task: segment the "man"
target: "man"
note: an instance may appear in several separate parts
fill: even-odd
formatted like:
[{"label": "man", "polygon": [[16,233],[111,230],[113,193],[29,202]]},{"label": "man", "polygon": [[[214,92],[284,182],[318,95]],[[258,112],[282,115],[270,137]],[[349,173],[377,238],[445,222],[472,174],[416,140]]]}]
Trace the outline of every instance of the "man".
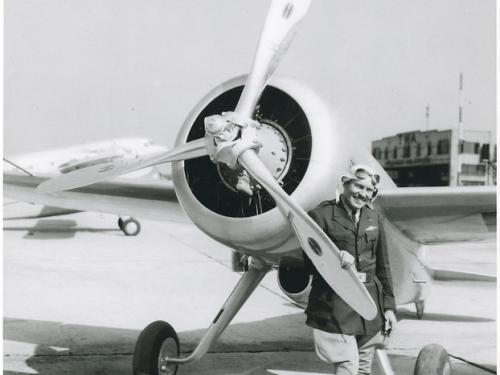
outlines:
[{"label": "man", "polygon": [[370,207],[377,193],[377,187],[380,178],[371,168],[355,164],[348,173],[342,176],[343,194],[335,200],[323,202],[309,214],[341,251],[341,264],[343,268],[355,267],[361,280],[377,305],[378,313],[375,319],[370,321],[365,320],[348,305],[332,290],[307,259],[307,263],[311,266],[313,277],[312,287],[306,312],[307,316],[306,324],[312,327],[317,356],[322,360],[332,364],[336,375],[345,375],[370,374],[375,347],[382,344],[396,323],[394,297],[385,237],[382,226],[382,221],[379,214]]}]

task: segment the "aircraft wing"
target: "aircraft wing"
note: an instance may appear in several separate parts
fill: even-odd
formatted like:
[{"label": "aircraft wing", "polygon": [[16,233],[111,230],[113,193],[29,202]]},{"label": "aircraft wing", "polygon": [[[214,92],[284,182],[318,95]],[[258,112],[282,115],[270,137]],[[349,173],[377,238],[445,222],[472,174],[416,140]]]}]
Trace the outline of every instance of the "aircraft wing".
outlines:
[{"label": "aircraft wing", "polygon": [[14,172],[4,172],[3,179],[4,196],[22,201],[46,205],[69,210],[90,211],[114,214],[121,216],[133,216],[139,218],[151,219],[165,221],[188,221],[178,202],[172,182],[153,178],[141,179],[134,179],[120,178],[95,184],[72,190],[52,194],[40,193],[35,190],[38,185],[49,177],[29,176]]},{"label": "aircraft wing", "polygon": [[380,193],[375,205],[384,210],[388,219],[398,227],[411,239],[423,244],[439,242],[464,241],[477,241],[496,237],[496,186],[481,187],[417,187],[386,189]]}]

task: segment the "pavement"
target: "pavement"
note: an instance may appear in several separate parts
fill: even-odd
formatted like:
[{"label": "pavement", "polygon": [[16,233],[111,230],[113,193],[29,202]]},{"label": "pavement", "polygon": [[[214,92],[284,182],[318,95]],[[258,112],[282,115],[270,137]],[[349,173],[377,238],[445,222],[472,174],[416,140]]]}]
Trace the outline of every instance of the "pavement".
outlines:
[{"label": "pavement", "polygon": [[[131,374],[132,355],[136,339],[143,328],[152,321],[167,320],[178,332],[183,353],[191,352],[241,276],[231,271],[229,250],[203,234],[183,216],[170,222],[141,221],[143,231],[136,237],[127,237],[117,228],[115,216],[92,213],[79,213],[60,217],[4,221],[4,278],[3,373],[9,375],[38,374],[50,375],[71,374]],[[305,317],[302,311],[286,299],[277,286],[275,272],[271,272],[253,294],[215,345],[201,361],[179,368],[179,375],[199,374],[212,375],[237,374],[253,375],[268,374],[290,375],[307,374],[328,374],[332,372],[314,353],[310,329],[304,323]],[[491,369],[496,368],[496,284],[483,282],[449,282],[435,284],[427,302],[425,318],[416,320],[413,306],[400,306],[398,314],[399,322],[388,351],[395,374],[412,374],[416,356],[422,347],[430,343],[439,343],[455,356]],[[437,265],[492,273],[496,273],[496,242],[470,244],[440,245],[428,250],[429,260]],[[481,375],[489,373],[452,357],[453,374]],[[381,374],[375,364],[374,374]]]}]

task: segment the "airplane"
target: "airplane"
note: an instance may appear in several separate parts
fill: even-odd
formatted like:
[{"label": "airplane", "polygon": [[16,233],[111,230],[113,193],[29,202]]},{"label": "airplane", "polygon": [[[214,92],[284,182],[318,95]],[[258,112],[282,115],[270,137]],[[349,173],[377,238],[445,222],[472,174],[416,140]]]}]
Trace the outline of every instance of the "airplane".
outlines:
[{"label": "airplane", "polygon": [[[93,165],[118,159],[131,159],[141,156],[152,156],[166,151],[166,148],[155,144],[149,139],[135,137],[137,138],[126,138],[95,142],[31,153],[12,156],[8,158],[4,157],[4,171],[20,171],[28,175],[51,176],[66,173]],[[15,201],[4,203],[3,220],[10,220],[51,217],[81,212],[79,210],[48,206],[22,206],[22,212],[19,211],[19,205],[15,205]],[[141,227],[140,222],[132,217],[127,218],[120,216],[117,225],[126,236],[135,236],[140,233]],[[121,177],[124,178],[143,178],[148,175],[152,175],[156,178],[171,179],[170,172],[166,173],[152,168],[147,168]]]},{"label": "airplane", "polygon": [[[191,111],[179,132],[173,149],[153,157],[108,161],[67,173],[52,179],[15,173],[4,173],[4,193],[14,198],[64,208],[132,215],[167,221],[179,203],[192,221],[203,232],[234,250],[234,270],[244,270],[241,278],[193,352],[186,357],[179,357],[179,341],[173,326],[163,321],[153,322],[142,331],[136,343],[133,359],[133,374],[177,374],[178,367],[197,361],[205,355],[264,277],[273,268],[278,269],[278,281],[283,291],[293,300],[303,301],[311,281],[303,265],[303,251],[329,285],[362,316],[370,320],[377,312],[376,307],[352,268],[343,270],[339,265],[339,250],[306,213],[320,202],[331,199],[335,189],[335,184],[351,163],[368,165],[381,176],[380,189],[375,205],[383,217],[397,305],[415,303],[419,314],[423,314],[424,302],[433,278],[492,280],[492,276],[456,271],[431,269],[425,263],[426,246],[433,242],[491,237],[496,222],[496,192],[494,187],[466,187],[398,188],[372,155],[359,144],[353,129],[342,123],[333,111],[313,90],[292,79],[274,76],[274,72],[289,46],[300,22],[307,12],[311,0],[272,0],[250,72],[226,81],[209,92]],[[421,349],[415,365],[415,374],[446,374],[451,370],[446,350],[436,344]],[[172,162],[172,184],[110,179],[146,167]],[[383,350],[376,350],[385,375],[393,373]]]}]

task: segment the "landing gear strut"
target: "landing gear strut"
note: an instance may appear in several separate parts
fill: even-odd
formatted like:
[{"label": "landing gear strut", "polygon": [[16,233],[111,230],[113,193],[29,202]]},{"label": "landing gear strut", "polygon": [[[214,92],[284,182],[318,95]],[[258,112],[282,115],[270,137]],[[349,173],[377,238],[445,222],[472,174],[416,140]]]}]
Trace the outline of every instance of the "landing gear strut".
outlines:
[{"label": "landing gear strut", "polygon": [[203,357],[208,351],[210,347],[218,338],[270,269],[267,264],[251,264],[249,271],[245,272],[195,349],[188,357],[179,358],[179,342],[174,329],[166,322],[158,321],[150,324],[141,333],[136,343],[133,360],[133,375],[175,375],[179,365],[195,362]]},{"label": "landing gear strut", "polygon": [[118,225],[125,235],[130,236],[135,236],[139,234],[141,230],[141,226],[139,222],[135,218],[131,218],[124,220],[120,217],[119,217],[118,221]]},{"label": "landing gear strut", "polygon": [[423,300],[421,301],[419,301],[415,302],[416,312],[417,319],[421,320],[422,319],[424,315],[425,305],[425,301]]}]

